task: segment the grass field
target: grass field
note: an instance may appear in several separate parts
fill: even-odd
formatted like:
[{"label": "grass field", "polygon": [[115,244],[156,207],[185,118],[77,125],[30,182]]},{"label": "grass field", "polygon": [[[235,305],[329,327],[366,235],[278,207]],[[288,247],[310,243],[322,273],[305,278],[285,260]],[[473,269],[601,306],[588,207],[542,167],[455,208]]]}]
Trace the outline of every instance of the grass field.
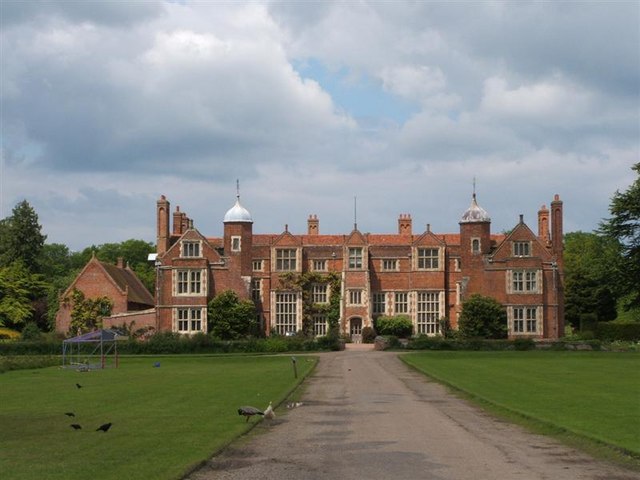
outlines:
[{"label": "grass field", "polygon": [[429,352],[403,355],[402,359],[419,370],[482,401],[533,420],[599,443],[603,443],[625,451],[635,457],[640,457],[640,355],[635,353],[579,352]]},{"label": "grass field", "polygon": [[[0,477],[10,479],[130,479],[176,479],[250,427],[237,413],[238,406],[247,405],[265,408],[269,401],[280,402],[315,365],[315,360],[307,357],[297,357],[298,379],[294,380],[291,356],[220,357],[177,356],[158,358],[123,358],[119,368],[82,372],[52,367],[34,370],[9,371],[0,376]],[[107,422],[114,423],[107,433],[96,431],[97,426]],[[83,428],[77,431],[69,426],[74,422]],[[64,416],[65,411],[76,413],[74,418]],[[160,361],[160,368],[152,367],[155,361]]]}]

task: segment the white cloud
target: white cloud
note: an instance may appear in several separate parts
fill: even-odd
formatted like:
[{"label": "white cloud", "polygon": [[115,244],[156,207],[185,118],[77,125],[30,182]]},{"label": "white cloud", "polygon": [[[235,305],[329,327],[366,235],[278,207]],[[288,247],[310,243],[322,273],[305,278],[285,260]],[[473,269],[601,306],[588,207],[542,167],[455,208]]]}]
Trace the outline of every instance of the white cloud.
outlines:
[{"label": "white cloud", "polygon": [[425,101],[437,92],[446,86],[446,81],[445,76],[440,69],[424,65],[413,66],[407,65],[396,67],[391,67],[383,68],[378,75],[382,79],[383,87],[389,91],[401,96],[411,99]]},{"label": "white cloud", "polygon": [[[303,232],[309,212],[321,216],[321,232],[344,233],[351,229],[353,194],[359,197],[359,227],[369,231],[394,231],[398,212],[412,212],[415,226],[431,223],[435,231],[455,232],[460,214],[467,208],[472,178],[477,176],[480,201],[494,219],[494,231],[512,227],[520,209],[534,211],[557,192],[566,200],[566,229],[591,230],[607,212],[608,197],[629,183],[631,165],[639,159],[639,31],[636,7],[623,5],[501,2],[453,4],[426,2],[322,2],[299,4],[288,2],[144,2],[133,4],[106,2],[33,2],[0,2],[2,132],[2,216],[24,197],[32,201],[51,240],[81,248],[92,243],[123,240],[127,232],[153,241],[155,200],[162,193],[184,208],[206,234],[220,234],[222,214],[233,204],[235,179],[241,177],[243,200],[254,216],[256,232],[280,231],[287,222],[293,231]],[[319,64],[317,78],[295,65]]]},{"label": "white cloud", "polygon": [[521,85],[514,88],[509,88],[506,79],[501,77],[490,77],[484,83],[484,89],[481,107],[486,113],[504,117],[527,118],[533,120],[542,120],[547,122],[558,123],[578,120],[591,112],[593,102],[590,94],[578,85],[571,85],[554,78],[529,85]]}]

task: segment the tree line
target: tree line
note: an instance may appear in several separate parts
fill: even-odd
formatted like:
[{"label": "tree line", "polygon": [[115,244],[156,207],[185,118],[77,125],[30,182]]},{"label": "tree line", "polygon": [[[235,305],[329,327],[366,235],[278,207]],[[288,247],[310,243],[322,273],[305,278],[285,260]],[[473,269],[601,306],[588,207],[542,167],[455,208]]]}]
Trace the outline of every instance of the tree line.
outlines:
[{"label": "tree line", "polygon": [[[86,247],[81,252],[73,252],[64,244],[48,243],[35,211],[25,198],[14,207],[10,216],[0,220],[0,326],[22,331],[28,326],[43,331],[55,330],[55,318],[59,305],[61,293],[65,291],[93,255],[103,262],[114,263],[122,257],[150,291],[154,292],[155,274],[154,268],[147,259],[149,253],[155,252],[155,245],[141,240],[130,239],[119,243],[108,243]],[[603,220],[594,232],[569,232],[564,237],[565,285],[565,301],[566,321],[577,329],[586,317],[594,321],[607,321],[616,319],[621,312],[636,312],[630,317],[637,320],[640,315],[640,162],[632,167],[637,177],[625,192],[614,192],[610,204],[610,217]],[[232,331],[234,327],[220,320],[220,329]]]}]

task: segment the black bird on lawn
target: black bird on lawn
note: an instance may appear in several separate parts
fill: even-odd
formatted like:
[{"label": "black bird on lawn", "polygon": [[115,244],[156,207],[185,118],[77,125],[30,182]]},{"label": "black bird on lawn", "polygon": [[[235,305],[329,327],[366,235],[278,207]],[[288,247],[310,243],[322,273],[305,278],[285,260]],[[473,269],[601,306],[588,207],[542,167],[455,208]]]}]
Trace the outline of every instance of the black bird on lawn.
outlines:
[{"label": "black bird on lawn", "polygon": [[243,406],[239,408],[238,409],[238,414],[246,417],[246,421],[248,422],[248,421],[251,416],[258,415],[264,415],[264,412],[254,407],[250,406]]},{"label": "black bird on lawn", "polygon": [[77,424],[73,424],[69,425],[75,430],[78,430],[82,428],[81,425]]},{"label": "black bird on lawn", "polygon": [[102,431],[106,433],[112,425],[112,423],[110,422],[105,424],[104,424],[97,428],[96,431]]},{"label": "black bird on lawn", "polygon": [[81,387],[83,386],[78,383],[75,384],[78,389],[83,388]]},{"label": "black bird on lawn", "polygon": [[65,415],[71,417],[75,417],[75,414],[72,412],[66,412]]}]

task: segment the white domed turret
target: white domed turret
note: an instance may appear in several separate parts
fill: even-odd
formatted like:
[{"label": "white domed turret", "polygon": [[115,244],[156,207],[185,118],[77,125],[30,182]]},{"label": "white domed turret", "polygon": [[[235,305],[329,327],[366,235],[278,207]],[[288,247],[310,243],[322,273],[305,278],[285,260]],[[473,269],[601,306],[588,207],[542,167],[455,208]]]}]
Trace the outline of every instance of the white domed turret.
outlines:
[{"label": "white domed turret", "polygon": [[233,222],[238,222],[253,223],[251,215],[240,203],[238,194],[235,205],[230,209],[226,213],[224,217],[224,223]]},{"label": "white domed turret", "polygon": [[469,223],[486,222],[490,222],[491,220],[487,212],[481,207],[477,204],[475,192],[473,195],[471,204],[469,208],[463,215],[459,223]]}]

